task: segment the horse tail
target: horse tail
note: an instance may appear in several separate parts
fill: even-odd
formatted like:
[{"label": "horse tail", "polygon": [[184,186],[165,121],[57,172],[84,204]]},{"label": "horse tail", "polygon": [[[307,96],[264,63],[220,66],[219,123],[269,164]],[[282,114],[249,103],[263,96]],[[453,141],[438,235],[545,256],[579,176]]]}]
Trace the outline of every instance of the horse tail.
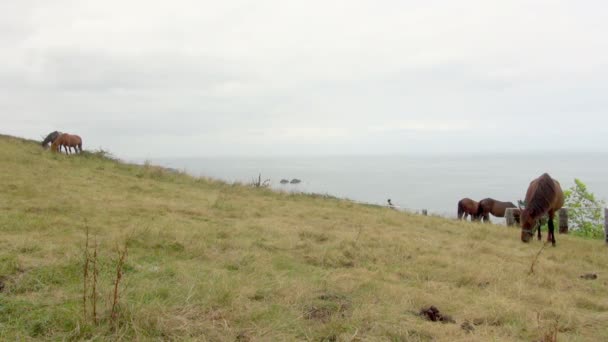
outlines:
[{"label": "horse tail", "polygon": [[457,211],[458,215],[458,218],[461,219],[463,217],[464,213],[464,207],[461,199],[458,203]]},{"label": "horse tail", "polygon": [[550,207],[557,194],[557,190],[554,181],[546,172],[537,179],[537,185],[536,189],[532,195],[526,206],[526,210],[527,208],[530,216],[535,219],[539,217],[545,213]]}]

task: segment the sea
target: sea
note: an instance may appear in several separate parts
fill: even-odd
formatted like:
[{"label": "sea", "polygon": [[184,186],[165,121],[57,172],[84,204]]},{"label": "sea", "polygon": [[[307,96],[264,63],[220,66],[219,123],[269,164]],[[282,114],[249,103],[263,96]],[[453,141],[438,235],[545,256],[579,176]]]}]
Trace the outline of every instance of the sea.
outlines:
[{"label": "sea", "polygon": [[[151,163],[184,171],[195,176],[205,176],[230,182],[251,183],[261,175],[262,181],[268,180],[269,186],[278,191],[323,194],[370,204],[386,205],[389,198],[395,206],[405,210],[420,212],[425,208],[429,213],[449,217],[456,217],[457,203],[461,198],[467,197],[478,200],[488,197],[515,203],[519,200],[523,200],[530,181],[546,172],[559,181],[564,191],[573,185],[575,177],[587,184],[587,189],[602,200],[608,200],[608,154],[590,153],[554,154],[531,154],[424,156],[343,156],[295,157],[218,157],[149,159]],[[282,179],[290,181],[296,178],[302,182],[296,184],[281,184]]]}]

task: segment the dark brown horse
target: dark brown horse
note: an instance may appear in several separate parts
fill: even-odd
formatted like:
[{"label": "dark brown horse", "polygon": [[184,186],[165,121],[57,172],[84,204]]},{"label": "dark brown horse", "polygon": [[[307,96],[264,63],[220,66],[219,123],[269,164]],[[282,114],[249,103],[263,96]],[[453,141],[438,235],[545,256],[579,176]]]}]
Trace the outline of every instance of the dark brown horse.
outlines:
[{"label": "dark brown horse", "polygon": [[[546,173],[531,182],[527,191],[525,200],[526,204],[526,208],[521,210],[521,241],[528,242],[532,238],[539,219],[546,214],[548,215],[548,235],[547,242],[551,242],[554,247],[556,243],[554,233],[554,226],[553,221],[556,211],[560,209],[564,203],[564,195],[559,182],[553,179]],[[538,239],[541,238],[539,229]]]},{"label": "dark brown horse", "polygon": [[77,153],[82,152],[82,140],[79,135],[74,135],[63,133],[53,142],[51,146],[51,150],[55,152],[60,151],[62,145],[65,149],[66,154],[68,154],[68,148],[74,147],[74,148]]},{"label": "dark brown horse", "polygon": [[52,143],[63,133],[56,131],[54,131],[47,135],[47,137],[41,142],[42,147],[46,149],[49,143],[53,144]]},{"label": "dark brown horse", "polygon": [[471,218],[471,221],[477,221],[479,218],[478,213],[478,209],[479,203],[469,198],[462,198],[458,203],[458,219],[465,219],[465,221],[470,214]]},{"label": "dark brown horse", "polygon": [[496,217],[504,217],[507,208],[518,208],[511,202],[504,202],[500,201],[490,198],[486,198],[479,201],[478,217],[486,223],[490,223],[490,214]]}]

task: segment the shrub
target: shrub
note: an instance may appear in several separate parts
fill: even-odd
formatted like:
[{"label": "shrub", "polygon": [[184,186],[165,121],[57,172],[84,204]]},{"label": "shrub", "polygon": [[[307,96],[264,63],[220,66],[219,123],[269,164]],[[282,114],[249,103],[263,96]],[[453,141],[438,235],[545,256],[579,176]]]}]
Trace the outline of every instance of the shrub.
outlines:
[{"label": "shrub", "polygon": [[596,199],[595,195],[588,191],[587,187],[580,179],[575,179],[575,184],[564,192],[565,198],[565,202],[564,206],[569,208],[568,217],[569,215],[569,224],[574,234],[592,238],[604,238],[603,215],[603,209],[606,205],[605,201]]}]

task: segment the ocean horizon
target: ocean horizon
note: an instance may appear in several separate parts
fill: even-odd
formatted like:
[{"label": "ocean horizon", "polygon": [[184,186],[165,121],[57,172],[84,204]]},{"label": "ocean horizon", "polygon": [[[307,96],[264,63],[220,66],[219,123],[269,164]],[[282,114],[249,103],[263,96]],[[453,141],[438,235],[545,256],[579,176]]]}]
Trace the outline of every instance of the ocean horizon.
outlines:
[{"label": "ocean horizon", "polygon": [[[608,180],[604,175],[608,167],[608,153],[579,153],[513,154],[506,153],[498,155],[442,155],[420,156],[350,156],[254,157],[232,157],[155,158],[146,160],[151,163],[184,171],[194,176],[204,176],[230,182],[250,183],[261,175],[262,181],[268,179],[272,188],[279,191],[323,194],[370,204],[386,205],[389,198],[395,206],[412,211],[426,209],[429,213],[449,217],[456,217],[457,202],[462,198],[467,197],[477,200],[488,197],[515,203],[524,198],[529,182],[546,171],[560,182],[564,191],[572,186],[575,178],[580,179],[598,199],[604,200],[608,199]],[[282,178],[289,181],[297,179],[302,181],[298,184],[281,184]]]}]

